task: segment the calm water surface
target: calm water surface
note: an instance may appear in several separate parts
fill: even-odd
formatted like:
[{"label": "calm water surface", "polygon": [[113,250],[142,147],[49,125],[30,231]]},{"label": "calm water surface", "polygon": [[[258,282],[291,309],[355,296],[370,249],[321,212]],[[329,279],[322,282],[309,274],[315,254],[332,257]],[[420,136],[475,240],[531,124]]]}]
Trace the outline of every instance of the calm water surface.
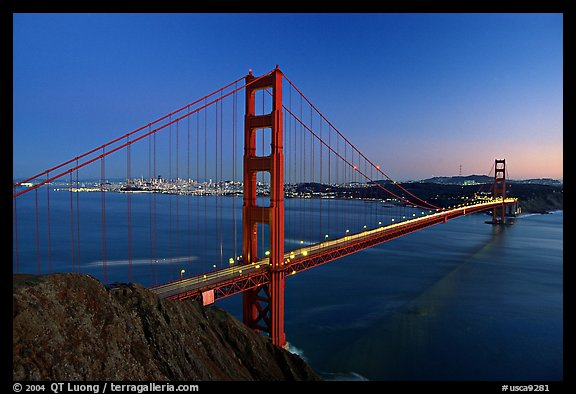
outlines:
[{"label": "calm water surface", "polygon": [[[285,328],[291,349],[301,355],[327,379],[354,380],[563,380],[563,212],[518,217],[513,226],[497,227],[485,224],[486,214],[477,214],[453,220],[381,245],[289,278],[286,283],[286,315]],[[229,257],[240,253],[240,244],[229,238],[235,231],[240,234],[241,198],[180,198],[158,195],[154,205],[158,219],[155,247],[150,244],[151,196],[135,194],[132,199],[132,275],[134,281],[144,283],[177,279],[180,269],[186,269],[188,274],[212,269],[211,262],[227,263]],[[18,270],[36,273],[38,256],[41,261],[40,271],[53,270],[69,271],[72,252],[81,271],[102,277],[101,193],[80,193],[80,232],[75,217],[70,224],[70,193],[51,193],[50,255],[47,250],[47,217],[40,213],[37,251],[33,193],[18,202]],[[129,268],[126,253],[127,235],[121,224],[126,221],[125,197],[112,192],[106,199],[106,256],[108,281],[126,280]],[[341,217],[357,215],[368,204],[358,201],[348,201],[339,208]],[[216,303],[240,318],[241,297],[237,296]],[[287,228],[287,249],[298,243],[297,228]],[[287,215],[296,214],[301,204],[298,200],[287,200]],[[216,239],[216,258],[206,263],[207,246]],[[70,237],[79,233],[82,241],[80,252],[71,244]],[[330,229],[335,233],[342,231],[337,220],[331,220]],[[213,217],[215,204],[222,206],[217,217]],[[310,234],[306,239],[321,238],[322,234]],[[46,204],[44,196],[38,204]],[[14,251],[13,268],[17,262]]]}]

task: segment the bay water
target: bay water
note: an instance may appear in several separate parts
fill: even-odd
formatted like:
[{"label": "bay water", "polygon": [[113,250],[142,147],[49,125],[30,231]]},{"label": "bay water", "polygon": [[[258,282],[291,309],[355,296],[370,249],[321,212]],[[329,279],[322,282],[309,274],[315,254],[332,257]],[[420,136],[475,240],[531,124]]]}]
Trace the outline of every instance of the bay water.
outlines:
[{"label": "bay water", "polygon": [[[285,328],[290,350],[299,354],[327,380],[440,381],[467,380],[538,381],[563,379],[563,211],[545,215],[535,214],[520,215],[512,226],[494,226],[484,223],[489,217],[481,213],[452,220],[286,278]],[[103,281],[102,260],[106,261],[107,282],[132,280],[147,285],[178,279],[183,268],[188,275],[217,268],[205,262],[207,244],[214,244],[220,255],[218,266],[241,253],[238,239],[226,234],[241,234],[241,197],[234,198],[155,196],[153,206],[150,195],[134,194],[130,205],[133,228],[128,238],[122,223],[126,222],[125,195],[106,193],[106,218],[101,215],[101,193],[79,193],[71,198],[70,193],[52,192],[50,196],[50,219],[45,212],[45,196],[40,197],[40,213],[36,216],[34,192],[17,203],[13,242],[13,271],[39,273],[74,270],[92,274]],[[362,201],[340,202],[339,216],[355,215],[368,205]],[[241,295],[215,302],[241,319]],[[287,224],[287,249],[301,242],[300,230]],[[298,199],[286,199],[287,216],[303,205]],[[102,220],[106,223],[106,256],[102,256]],[[343,231],[334,218],[329,231],[335,233]],[[126,242],[130,242],[130,260],[126,256]],[[153,233],[149,224],[154,220],[159,221]],[[80,247],[69,240],[81,237]],[[314,234],[306,242],[323,236]]]}]

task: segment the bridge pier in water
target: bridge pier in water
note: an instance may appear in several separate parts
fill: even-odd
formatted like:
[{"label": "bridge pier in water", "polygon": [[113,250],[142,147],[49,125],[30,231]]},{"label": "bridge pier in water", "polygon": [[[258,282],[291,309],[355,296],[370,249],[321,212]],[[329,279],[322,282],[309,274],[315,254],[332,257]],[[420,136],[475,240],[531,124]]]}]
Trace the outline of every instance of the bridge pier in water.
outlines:
[{"label": "bridge pier in water", "polygon": [[[246,78],[246,100],[244,154],[242,229],[242,253],[244,264],[254,264],[258,258],[258,224],[267,224],[269,228],[270,260],[269,283],[243,292],[243,319],[245,324],[256,331],[268,333],[273,344],[283,347],[286,343],[284,328],[284,298],[285,274],[282,268],[284,264],[284,159],[282,138],[283,134],[282,124],[282,73],[277,66],[270,74],[259,78],[254,77],[251,72]],[[270,172],[270,200],[269,207],[257,206],[257,172]],[[272,111],[268,114],[256,115],[255,102],[255,93],[263,89],[270,89],[272,93]],[[271,130],[271,152],[269,156],[256,156],[256,130]]]}]

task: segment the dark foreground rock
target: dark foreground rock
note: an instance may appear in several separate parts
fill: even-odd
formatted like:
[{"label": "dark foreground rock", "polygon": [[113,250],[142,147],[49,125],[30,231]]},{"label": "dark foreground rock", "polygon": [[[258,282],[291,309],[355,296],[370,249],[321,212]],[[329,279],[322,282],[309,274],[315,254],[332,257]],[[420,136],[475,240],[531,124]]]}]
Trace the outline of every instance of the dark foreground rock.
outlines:
[{"label": "dark foreground rock", "polygon": [[299,357],[273,345],[264,337],[253,332],[226,312],[216,307],[205,308],[193,301],[177,301],[163,300],[139,285],[130,284],[108,289],[90,276],[78,274],[54,274],[44,276],[14,275],[13,306],[13,380],[172,380],[191,381],[208,380],[320,380],[319,376]]}]

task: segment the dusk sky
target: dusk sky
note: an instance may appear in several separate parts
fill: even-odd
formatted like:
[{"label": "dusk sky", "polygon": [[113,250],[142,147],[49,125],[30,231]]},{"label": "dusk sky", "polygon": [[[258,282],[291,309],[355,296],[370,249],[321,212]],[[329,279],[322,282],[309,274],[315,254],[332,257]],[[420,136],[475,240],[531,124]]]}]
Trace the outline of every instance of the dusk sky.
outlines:
[{"label": "dusk sky", "polygon": [[186,104],[246,74],[252,68],[257,76],[278,66],[350,141],[396,180],[414,180],[437,176],[458,175],[460,164],[463,174],[487,174],[496,158],[506,158],[510,178],[563,178],[563,14],[519,14],[14,14],[13,176],[27,177],[91,149]]}]

